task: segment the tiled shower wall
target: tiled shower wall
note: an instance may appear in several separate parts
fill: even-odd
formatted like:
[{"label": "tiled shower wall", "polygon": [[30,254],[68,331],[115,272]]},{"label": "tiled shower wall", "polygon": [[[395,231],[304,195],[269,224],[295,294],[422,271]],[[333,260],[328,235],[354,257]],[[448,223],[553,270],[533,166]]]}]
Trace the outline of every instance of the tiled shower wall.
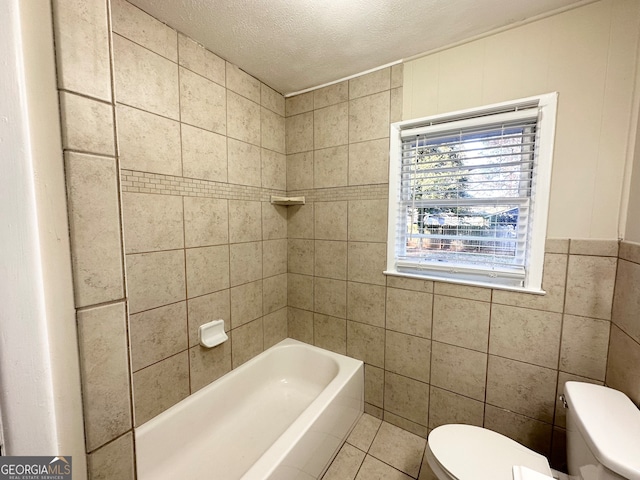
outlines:
[{"label": "tiled shower wall", "polygon": [[[133,427],[144,422],[287,336],[287,209],[269,204],[270,194],[283,195],[286,190],[284,96],[123,0],[54,0],[56,45],[65,155],[81,365],[87,453],[91,478],[134,478]],[[199,347],[197,331],[199,324],[222,318],[231,341],[211,350]]]},{"label": "tiled shower wall", "polygon": [[565,416],[556,399],[566,380],[576,379],[602,384],[605,378],[611,314],[618,249],[618,241],[554,240],[547,241],[543,286],[548,295],[542,296],[382,275],[386,260],[389,123],[401,118],[402,66],[396,66],[286,100],[287,186],[289,195],[306,195],[307,205],[290,208],[288,266],[289,336],[365,361],[366,411],[420,435],[442,424],[455,422],[482,425],[505,434],[553,458],[556,467],[564,463]]}]

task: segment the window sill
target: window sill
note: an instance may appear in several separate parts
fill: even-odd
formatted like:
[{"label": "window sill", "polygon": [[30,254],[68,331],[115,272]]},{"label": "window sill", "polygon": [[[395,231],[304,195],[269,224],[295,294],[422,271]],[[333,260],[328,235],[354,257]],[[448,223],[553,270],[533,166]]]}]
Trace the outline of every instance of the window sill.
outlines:
[{"label": "window sill", "polygon": [[494,284],[486,282],[481,282],[465,280],[460,280],[430,275],[413,274],[391,270],[385,270],[382,274],[389,276],[403,277],[438,282],[469,286],[487,288],[498,290],[503,290],[538,295],[546,295],[547,292],[541,289],[534,289],[522,287],[517,287]]}]

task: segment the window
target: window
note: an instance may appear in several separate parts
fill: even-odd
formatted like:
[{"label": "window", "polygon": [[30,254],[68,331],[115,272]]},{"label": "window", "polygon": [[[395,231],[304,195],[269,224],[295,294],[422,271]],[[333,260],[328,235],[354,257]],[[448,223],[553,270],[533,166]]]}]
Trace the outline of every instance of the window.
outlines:
[{"label": "window", "polygon": [[542,293],[541,286],[557,97],[556,93],[479,108],[396,123],[391,125],[391,155],[389,201],[389,228],[387,274],[409,276]]}]

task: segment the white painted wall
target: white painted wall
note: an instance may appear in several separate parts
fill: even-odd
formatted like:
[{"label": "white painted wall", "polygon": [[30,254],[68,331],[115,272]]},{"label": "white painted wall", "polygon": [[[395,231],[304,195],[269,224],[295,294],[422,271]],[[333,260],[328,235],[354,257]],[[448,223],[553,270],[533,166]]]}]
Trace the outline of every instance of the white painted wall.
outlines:
[{"label": "white painted wall", "polygon": [[55,71],[51,11],[49,2],[25,2],[18,0],[3,0],[0,4],[0,129],[0,157],[2,161],[0,180],[0,254],[2,274],[0,293],[0,404],[2,411],[5,447],[7,455],[73,455],[74,478],[86,479],[78,355],[72,288],[64,177]]},{"label": "white painted wall", "polygon": [[634,159],[632,169],[628,206],[626,221],[626,228],[624,236],[625,240],[631,241],[636,243],[640,243],[640,122],[638,122],[638,127],[636,141]]},{"label": "white painted wall", "polygon": [[619,230],[621,208],[626,162],[632,122],[634,82],[636,71],[638,39],[640,34],[640,3],[636,0],[603,0],[407,62],[404,67],[403,118],[410,119],[555,91],[559,92],[558,113],[549,218],[547,236],[557,238],[594,238],[617,239],[624,233]]},{"label": "white painted wall", "polygon": [[629,241],[640,243],[640,50],[639,53],[637,67],[635,93],[635,100],[634,104],[635,114],[634,122],[632,122],[632,137],[629,147],[629,164],[627,169],[628,183],[627,188],[628,198],[622,212],[625,217],[625,229],[623,238]]}]

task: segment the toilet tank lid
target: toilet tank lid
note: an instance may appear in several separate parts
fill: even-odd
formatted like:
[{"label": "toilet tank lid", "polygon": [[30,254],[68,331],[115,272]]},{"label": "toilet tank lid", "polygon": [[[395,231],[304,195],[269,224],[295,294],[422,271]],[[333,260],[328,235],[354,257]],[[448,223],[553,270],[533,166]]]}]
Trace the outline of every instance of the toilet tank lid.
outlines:
[{"label": "toilet tank lid", "polygon": [[569,381],[564,386],[565,397],[577,427],[596,459],[609,469],[630,480],[640,480],[640,411],[626,395],[619,391],[603,386],[579,382]]}]

